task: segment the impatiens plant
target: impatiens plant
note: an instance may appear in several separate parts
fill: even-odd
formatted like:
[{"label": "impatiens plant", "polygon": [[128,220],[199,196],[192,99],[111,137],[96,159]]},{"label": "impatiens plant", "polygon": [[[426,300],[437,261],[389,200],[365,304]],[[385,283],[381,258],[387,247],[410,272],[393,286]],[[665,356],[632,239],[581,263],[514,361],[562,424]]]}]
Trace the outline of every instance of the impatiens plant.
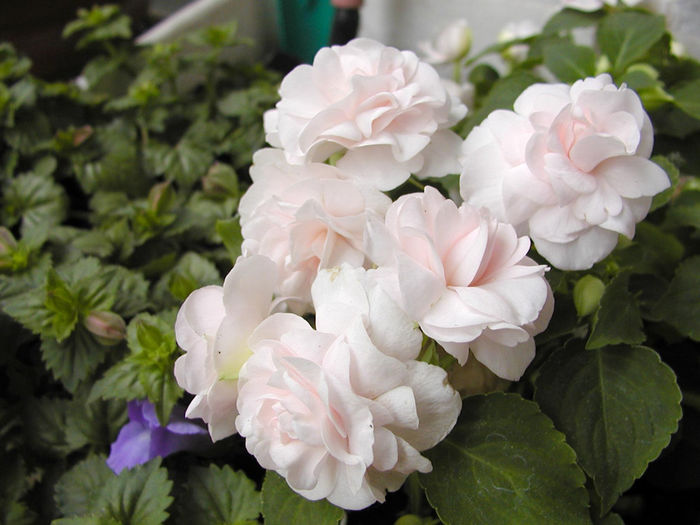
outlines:
[{"label": "impatiens plant", "polygon": [[[3,523],[365,523],[426,524],[698,522],[700,416],[699,303],[700,126],[698,61],[674,53],[663,17],[624,2],[578,2],[556,13],[540,31],[509,28],[495,45],[471,56],[469,25],[460,19],[423,47],[425,58],[363,38],[319,51],[312,65],[300,65],[282,78],[261,65],[225,62],[223,48],[243,45],[232,26],[206,29],[183,42],[134,47],[127,18],[112,6],[84,10],[65,32],[96,53],[72,83],[47,83],[28,74],[30,63],[7,45],[0,46],[0,320],[7,342],[0,358],[3,399],[0,403]],[[453,63],[454,78],[442,79],[429,63]],[[594,28],[594,41],[582,42],[582,27]]]}]

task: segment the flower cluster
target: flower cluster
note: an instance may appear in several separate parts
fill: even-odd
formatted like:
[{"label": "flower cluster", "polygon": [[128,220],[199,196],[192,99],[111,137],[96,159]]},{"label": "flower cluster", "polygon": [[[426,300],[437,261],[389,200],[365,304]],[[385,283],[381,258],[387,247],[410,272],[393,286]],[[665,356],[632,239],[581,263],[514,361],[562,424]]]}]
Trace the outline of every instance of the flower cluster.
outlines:
[{"label": "flower cluster", "polygon": [[[192,293],[181,307],[175,327],[178,343],[186,353],[174,365],[177,382],[194,396],[186,416],[203,418],[214,441],[238,432],[261,465],[283,475],[292,489],[311,500],[324,498],[345,509],[362,509],[397,489],[411,472],[430,472],[432,463],[420,453],[438,444],[453,428],[461,408],[460,391],[471,393],[519,379],[535,355],[534,336],[546,328],[554,308],[552,292],[545,278],[546,266],[528,257],[531,236],[540,254],[561,268],[586,268],[609,253],[620,232],[632,237],[635,223],[648,212],[651,196],[669,185],[665,174],[649,160],[652,129],[635,93],[602,76],[572,85],[537,85],[527,89],[515,103],[515,111],[495,111],[463,141],[450,128],[466,114],[466,107],[446,89],[433,68],[413,55],[363,38],[348,44],[320,50],[312,64],[297,67],[282,81],[279,104],[264,117],[269,148],[256,152],[250,172],[252,184],[239,203],[243,253],[221,286],[208,286]],[[431,186],[393,201],[383,192],[399,187],[410,176],[439,177],[460,173],[463,203],[459,206]],[[450,373],[422,358],[435,342],[451,367]],[[445,40],[458,40],[459,26]],[[301,315],[314,314],[313,326]]]}]

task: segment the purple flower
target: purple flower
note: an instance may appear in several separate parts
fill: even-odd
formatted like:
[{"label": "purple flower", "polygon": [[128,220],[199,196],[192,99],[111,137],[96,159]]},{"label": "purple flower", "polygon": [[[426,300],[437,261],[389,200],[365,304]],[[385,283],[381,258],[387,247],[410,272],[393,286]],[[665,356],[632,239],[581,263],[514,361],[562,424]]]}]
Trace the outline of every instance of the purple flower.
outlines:
[{"label": "purple flower", "polygon": [[211,444],[205,429],[194,423],[187,421],[184,416],[184,407],[176,405],[172,412],[168,423],[165,427],[161,426],[157,418],[154,405],[145,399],[144,401],[129,401],[128,406],[128,414],[130,421],[121,429],[115,442],[111,444],[110,454],[106,461],[108,466],[117,474],[125,468],[130,468],[144,463],[157,456],[164,457],[179,451],[200,449]]}]

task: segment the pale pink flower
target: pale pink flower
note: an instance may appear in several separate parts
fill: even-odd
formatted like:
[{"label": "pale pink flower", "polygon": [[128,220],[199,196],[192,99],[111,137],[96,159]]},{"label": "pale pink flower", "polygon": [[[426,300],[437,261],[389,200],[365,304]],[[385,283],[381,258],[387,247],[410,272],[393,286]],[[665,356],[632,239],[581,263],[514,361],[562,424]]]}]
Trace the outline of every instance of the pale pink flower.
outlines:
[{"label": "pale pink flower", "polygon": [[186,412],[188,418],[201,418],[207,423],[211,437],[215,441],[235,433],[236,404],[238,372],[251,353],[247,340],[255,329],[270,313],[276,265],[268,258],[261,256],[253,256],[248,258],[240,257],[225,279],[223,286],[206,286],[191,293],[181,306],[175,324],[175,333],[178,344],[186,353],[176,360],[174,373],[179,385],[194,396]]},{"label": "pale pink flower", "polygon": [[472,41],[472,32],[466,19],[458,19],[447,25],[433,40],[419,43],[419,48],[423,52],[426,62],[433,64],[442,64],[451,62],[459,59],[463,57],[469,52]]},{"label": "pale pink flower", "polygon": [[280,150],[264,149],[256,152],[250,172],[253,183],[240,202],[239,211],[243,239],[242,250],[245,255],[260,254],[270,258],[277,264],[278,276],[275,293],[278,297],[286,299],[290,309],[298,313],[311,311],[311,285],[319,268],[334,267],[346,262],[354,266],[361,266],[366,262],[363,246],[367,209],[382,216],[391,202],[387,196],[375,189],[344,178],[340,170],[327,164],[315,163],[304,165],[289,165]]},{"label": "pale pink flower", "polygon": [[419,453],[435,445],[447,435],[455,423],[461,407],[459,395],[449,385],[443,369],[415,360],[402,360],[382,353],[375,345],[367,332],[363,332],[361,319],[355,315],[350,337],[345,330],[340,335],[313,330],[304,319],[293,314],[275,314],[259,326],[252,342],[254,353],[241,370],[237,425],[239,433],[246,438],[246,448],[264,468],[274,470],[284,477],[292,489],[310,500],[326,498],[335,505],[352,510],[361,509],[385,498],[385,492],[397,490],[411,472],[430,472],[432,463]]},{"label": "pale pink flower", "polygon": [[265,114],[265,128],[268,142],[273,146],[283,148],[288,161],[294,164],[324,161],[337,152],[345,152],[336,165],[348,175],[368,183],[381,190],[389,190],[401,184],[413,173],[422,176],[438,177],[458,172],[459,137],[448,129],[464,117],[467,108],[445,90],[436,71],[410,51],[401,51],[368,39],[356,39],[345,45],[320,49],[312,65],[300,65],[286,76],[280,87],[281,98],[276,107]]},{"label": "pale pink flower", "polygon": [[467,205],[457,206],[432,187],[426,187],[425,192],[401,196],[387,212],[384,224],[377,220],[371,220],[369,234],[369,252],[379,267],[377,271],[379,282],[421,328],[426,335],[434,339],[463,366],[470,354],[500,377],[517,381],[534,356],[535,348],[533,336],[545,329],[552,312],[553,298],[544,275],[545,269],[526,257],[530,244],[526,237],[519,238],[511,225],[498,222],[484,212]]},{"label": "pale pink flower", "polygon": [[662,169],[648,159],[652,150],[653,134],[651,123],[636,93],[624,86],[617,88],[608,74],[577,81],[571,86],[563,84],[536,84],[526,89],[514,102],[514,111],[497,110],[470,133],[463,146],[460,192],[465,202],[489,209],[498,219],[513,224],[519,232],[529,234],[539,252],[555,266],[567,270],[587,269],[608,255],[615,247],[619,234],[633,238],[636,224],[647,215],[653,196],[669,186],[668,177]]}]

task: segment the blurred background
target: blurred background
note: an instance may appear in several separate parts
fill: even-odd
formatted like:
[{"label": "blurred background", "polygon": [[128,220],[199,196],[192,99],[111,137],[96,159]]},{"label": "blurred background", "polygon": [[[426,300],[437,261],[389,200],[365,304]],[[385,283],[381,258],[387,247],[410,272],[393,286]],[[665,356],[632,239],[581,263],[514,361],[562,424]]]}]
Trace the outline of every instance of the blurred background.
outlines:
[{"label": "blurred background", "polygon": [[[62,27],[75,16],[77,9],[96,3],[117,3],[132,17],[142,41],[169,41],[195,28],[235,20],[239,21],[239,35],[254,39],[256,45],[247,52],[252,59],[277,63],[280,69],[288,69],[300,62],[310,62],[319,47],[358,35],[376,39],[386,44],[419,52],[421,42],[433,37],[450,22],[460,18],[466,19],[473,31],[473,49],[477,51],[495,42],[498,34],[508,22],[529,22],[538,28],[561,6],[561,0],[491,0],[487,2],[468,0],[331,0],[115,0],[109,2],[95,2],[91,0],[26,0],[15,2],[4,0],[0,9],[0,40],[8,40],[33,59],[36,74],[49,78],[66,78],[77,73],[85,57],[74,52],[72,42],[61,39]],[[667,16],[669,27],[691,55],[700,58],[700,0],[645,0],[644,5]],[[358,11],[354,6],[361,3]]]}]

